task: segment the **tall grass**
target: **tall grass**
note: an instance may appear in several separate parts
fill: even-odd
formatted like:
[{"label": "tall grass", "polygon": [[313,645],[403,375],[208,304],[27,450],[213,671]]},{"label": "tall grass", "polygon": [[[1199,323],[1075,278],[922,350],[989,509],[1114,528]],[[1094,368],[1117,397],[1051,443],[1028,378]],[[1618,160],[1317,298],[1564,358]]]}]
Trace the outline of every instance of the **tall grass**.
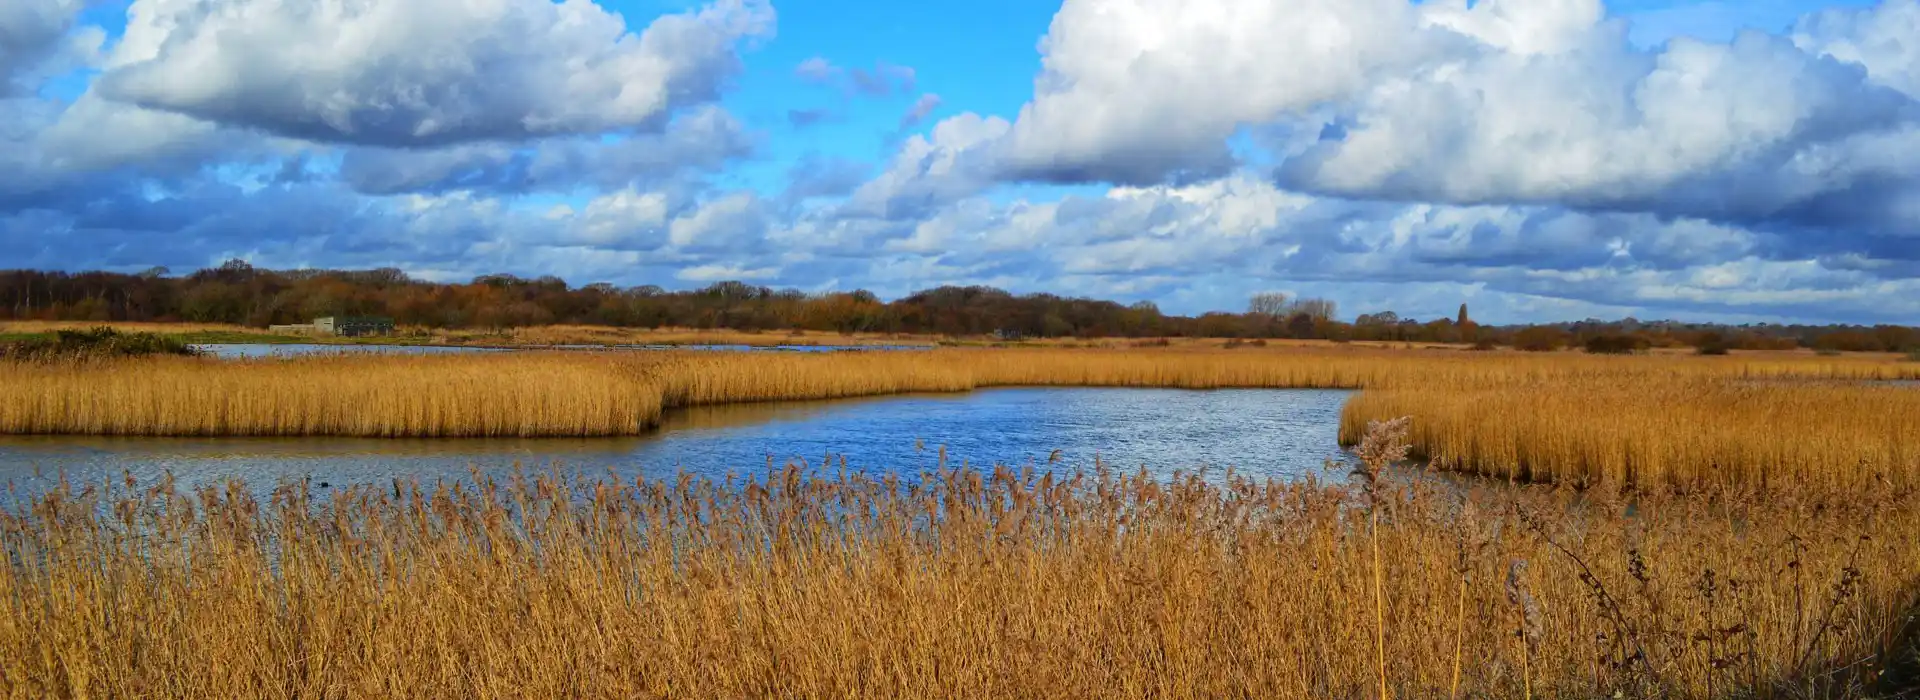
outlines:
[{"label": "tall grass", "polygon": [[1676,355],[1631,357],[1276,347],[1227,351],[1189,348],[948,350],[807,355],[718,353],[525,353],[455,356],[371,356],[231,361],[179,358],[40,365],[0,362],[0,433],[437,437],[630,435],[648,430],[667,408],[756,401],[821,399],[1018,385],[1207,388],[1360,388],[1344,416],[1343,439],[1352,442],[1367,420],[1415,415],[1414,449],[1448,467],[1534,480],[1692,485],[1734,483],[1860,487],[1884,478],[1901,485],[1920,483],[1920,420],[1920,391],[1860,385],[1861,380],[1920,378],[1920,366],[1887,358],[1823,358],[1796,354],[1707,357]]},{"label": "tall grass", "polygon": [[292,361],[262,360],[230,363],[211,359],[149,358],[141,361],[31,365],[0,363],[0,433],[55,433],[113,435],[230,436],[334,435],[380,437],[468,436],[580,436],[632,434],[659,415],[659,395],[623,364],[584,355],[539,359],[477,355],[446,363],[399,357],[327,357]]},{"label": "tall grass", "polygon": [[1425,481],[1258,483],[1245,479],[1160,481],[1099,470],[1074,476],[944,469],[906,481],[785,469],[746,482],[565,480],[552,476],[462,485],[402,482],[319,497],[294,483],[258,503],[240,483],[177,496],[170,487],[63,489],[0,521],[0,694],[28,697],[1052,697],[1855,697],[1872,690],[1907,647],[1920,572],[1920,497],[1901,487],[1864,494],[1809,492],[1757,500],[1724,489],[1690,498],[1525,488],[1460,490]]},{"label": "tall grass", "polygon": [[1657,378],[1617,375],[1481,385],[1443,384],[1364,391],[1350,400],[1342,416],[1341,440],[1356,443],[1370,419],[1412,415],[1415,453],[1445,468],[1522,481],[1631,484],[1696,488],[1710,484],[1789,488],[1862,489],[1884,481],[1904,485],[1920,485],[1920,392],[1912,388],[1829,382],[1754,382],[1702,377]]}]

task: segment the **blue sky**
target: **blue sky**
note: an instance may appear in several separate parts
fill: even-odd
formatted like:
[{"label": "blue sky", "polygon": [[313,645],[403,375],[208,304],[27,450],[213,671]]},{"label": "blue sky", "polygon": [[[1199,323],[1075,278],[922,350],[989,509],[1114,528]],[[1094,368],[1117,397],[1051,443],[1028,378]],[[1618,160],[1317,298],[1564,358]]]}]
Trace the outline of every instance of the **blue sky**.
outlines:
[{"label": "blue sky", "polygon": [[1172,312],[1234,309],[1266,289],[1333,298],[1346,316],[1386,309],[1417,317],[1448,315],[1463,301],[1489,322],[1628,316],[1741,321],[1920,322],[1920,72],[1920,0],[1477,0],[1099,0],[884,3],[763,0],[17,0],[0,16],[0,267],[187,270],[240,256],[264,266],[393,267],[442,281],[498,272],[686,288],[730,278],[810,290],[866,288],[887,297],[941,284],[989,284],[1019,291],[1157,302]]}]

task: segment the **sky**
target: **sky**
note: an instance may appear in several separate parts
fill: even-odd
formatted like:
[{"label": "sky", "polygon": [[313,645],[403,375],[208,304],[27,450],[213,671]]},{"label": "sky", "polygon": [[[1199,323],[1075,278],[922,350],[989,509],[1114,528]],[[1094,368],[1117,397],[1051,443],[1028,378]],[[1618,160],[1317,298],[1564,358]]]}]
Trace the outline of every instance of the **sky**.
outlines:
[{"label": "sky", "polygon": [[1483,323],[1630,317],[1732,322],[1920,323],[1920,0],[1062,0],[563,0],[6,0],[0,3],[0,268],[188,271],[238,257],[264,267],[399,268],[425,280],[462,281],[487,272],[688,289],[727,279],[811,291],[867,289],[887,299],[950,283],[1158,304],[1169,313],[1243,309],[1250,295],[1268,290],[1333,299],[1346,317],[1385,309],[1418,318],[1449,316],[1464,302]]}]

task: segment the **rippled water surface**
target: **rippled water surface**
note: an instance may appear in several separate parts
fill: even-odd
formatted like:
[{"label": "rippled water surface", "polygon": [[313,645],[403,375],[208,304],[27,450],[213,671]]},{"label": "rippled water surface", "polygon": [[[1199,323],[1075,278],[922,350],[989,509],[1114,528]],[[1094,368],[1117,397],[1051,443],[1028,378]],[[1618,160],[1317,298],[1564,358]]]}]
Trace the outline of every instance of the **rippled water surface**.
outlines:
[{"label": "rippled water surface", "polygon": [[260,439],[256,438],[182,439],[0,436],[0,483],[11,483],[19,494],[48,489],[62,469],[75,481],[117,478],[126,470],[147,484],[169,470],[186,486],[240,477],[256,488],[306,476],[331,488],[417,476],[424,481],[466,478],[471,467],[499,475],[511,472],[516,462],[535,470],[559,464],[565,471],[614,472],[625,478],[670,476],[681,470],[712,476],[765,472],[769,458],[779,465],[800,459],[813,466],[844,459],[851,469],[912,472],[937,466],[943,445],[949,464],[1048,464],[1054,450],[1060,450],[1056,468],[1091,467],[1095,458],[1130,471],[1144,466],[1158,475],[1201,468],[1291,479],[1321,468],[1326,459],[1339,457],[1336,422],[1349,392],[1325,390],[1185,390],[1078,388],[1008,388],[961,394],[917,395],[823,402],[736,405],[674,411],[659,432],[636,438],[509,440]]}]

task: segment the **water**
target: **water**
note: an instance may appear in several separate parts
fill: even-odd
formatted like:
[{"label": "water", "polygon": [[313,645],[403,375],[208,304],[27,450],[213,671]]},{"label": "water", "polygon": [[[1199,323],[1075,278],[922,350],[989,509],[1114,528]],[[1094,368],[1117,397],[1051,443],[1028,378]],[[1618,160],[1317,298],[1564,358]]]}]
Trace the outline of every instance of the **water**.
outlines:
[{"label": "water", "polygon": [[408,354],[415,355],[438,354],[462,354],[500,351],[499,349],[474,347],[410,345],[369,345],[291,343],[287,344],[196,344],[191,347],[222,359],[246,359],[272,357],[290,357],[320,355],[361,354]]},{"label": "water", "polygon": [[183,487],[239,478],[262,491],[283,480],[310,477],[316,485],[387,484],[396,478],[466,479],[472,467],[496,476],[511,473],[516,461],[534,471],[559,465],[564,471],[668,478],[683,470],[705,476],[764,474],[768,463],[840,464],[870,473],[915,472],[937,466],[943,444],[949,465],[1031,464],[1058,469],[1092,466],[1095,458],[1128,472],[1142,467],[1159,476],[1202,468],[1290,480],[1321,469],[1325,460],[1342,456],[1337,444],[1338,416],[1350,392],[1329,390],[1209,390],[1077,388],[1005,388],[966,393],[708,407],[669,412],[660,432],[632,438],[507,440],[262,439],[112,438],[61,436],[0,436],[0,483],[12,483],[16,493],[37,493],[53,486],[62,468],[74,482],[119,479],[124,469],[146,485],[170,470]]},{"label": "water", "polygon": [[282,344],[214,344],[194,344],[197,349],[222,359],[241,359],[346,354],[457,354],[522,350],[632,351],[653,351],[676,350],[741,352],[803,352],[807,353],[851,351],[926,350],[929,346],[899,345],[864,345],[860,346],[808,345],[755,346],[745,345],[566,345],[501,348],[458,346],[294,343]]}]

